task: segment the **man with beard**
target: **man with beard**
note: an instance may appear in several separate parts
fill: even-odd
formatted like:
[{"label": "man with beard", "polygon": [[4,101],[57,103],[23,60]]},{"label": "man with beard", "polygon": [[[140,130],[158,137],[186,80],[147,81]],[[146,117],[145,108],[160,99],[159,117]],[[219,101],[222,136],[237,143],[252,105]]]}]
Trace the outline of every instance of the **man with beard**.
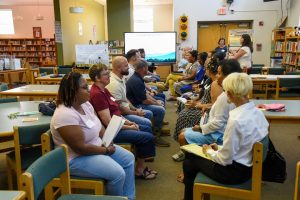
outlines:
[{"label": "man with beard", "polygon": [[119,104],[121,113],[125,118],[138,124],[139,125],[149,126],[151,130],[152,126],[150,119],[151,120],[153,116],[153,113],[149,110],[138,109],[133,106],[129,101],[126,96],[126,89],[125,82],[124,78],[129,74],[129,67],[128,62],[126,58],[122,56],[116,56],[112,62],[112,70],[110,80],[110,82],[106,87],[109,91],[114,97]]}]

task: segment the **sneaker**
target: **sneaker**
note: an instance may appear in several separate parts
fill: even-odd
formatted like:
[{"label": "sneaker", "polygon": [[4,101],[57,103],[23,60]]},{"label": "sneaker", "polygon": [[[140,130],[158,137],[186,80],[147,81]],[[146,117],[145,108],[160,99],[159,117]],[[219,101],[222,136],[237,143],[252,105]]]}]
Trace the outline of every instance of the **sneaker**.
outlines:
[{"label": "sneaker", "polygon": [[155,142],[156,146],[161,147],[169,147],[170,145],[171,144],[160,137],[155,137]]},{"label": "sneaker", "polygon": [[179,151],[175,154],[172,156],[172,159],[175,161],[180,162],[184,160],[185,159],[185,155],[183,151],[179,150],[181,151]]}]

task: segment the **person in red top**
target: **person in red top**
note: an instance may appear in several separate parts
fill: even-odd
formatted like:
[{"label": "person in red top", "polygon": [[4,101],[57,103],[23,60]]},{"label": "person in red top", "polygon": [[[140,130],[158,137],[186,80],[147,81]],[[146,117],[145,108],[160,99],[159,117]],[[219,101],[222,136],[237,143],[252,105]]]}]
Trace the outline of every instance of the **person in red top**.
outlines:
[{"label": "person in red top", "polygon": [[[153,158],[155,155],[155,148],[154,137],[152,133],[141,130],[139,130],[143,128],[133,122],[126,120],[126,121],[122,128],[117,135],[114,140],[115,143],[132,143],[135,147],[136,155],[137,159],[135,172],[136,176],[145,179],[152,179],[156,178],[157,172],[149,168],[144,166],[145,159]],[[113,115],[121,116],[121,112],[119,108],[119,105],[114,98],[110,93],[105,87],[109,84],[110,80],[110,73],[107,68],[104,64],[99,64],[91,67],[89,71],[89,75],[91,79],[94,83],[91,88],[90,93],[90,101],[99,117],[102,123],[107,127]]]}]

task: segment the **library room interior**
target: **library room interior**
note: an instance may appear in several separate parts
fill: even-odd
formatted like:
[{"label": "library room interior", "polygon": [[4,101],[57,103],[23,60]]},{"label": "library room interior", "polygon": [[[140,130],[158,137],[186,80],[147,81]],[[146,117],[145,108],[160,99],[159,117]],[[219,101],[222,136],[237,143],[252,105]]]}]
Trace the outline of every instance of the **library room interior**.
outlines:
[{"label": "library room interior", "polygon": [[248,199],[255,200],[300,200],[300,0],[90,0],[0,0],[0,200],[68,199],[131,200],[208,200]]}]

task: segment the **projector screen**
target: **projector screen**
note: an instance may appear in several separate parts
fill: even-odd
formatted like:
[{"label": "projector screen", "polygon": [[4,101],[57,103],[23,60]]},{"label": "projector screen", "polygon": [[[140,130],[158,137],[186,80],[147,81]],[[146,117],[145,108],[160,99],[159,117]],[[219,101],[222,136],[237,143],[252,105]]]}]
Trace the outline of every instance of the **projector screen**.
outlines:
[{"label": "projector screen", "polygon": [[176,32],[126,32],[125,34],[124,32],[125,49],[125,53],[132,49],[136,49],[143,48],[145,51],[145,58],[147,62],[158,63],[175,63],[176,61]]}]

